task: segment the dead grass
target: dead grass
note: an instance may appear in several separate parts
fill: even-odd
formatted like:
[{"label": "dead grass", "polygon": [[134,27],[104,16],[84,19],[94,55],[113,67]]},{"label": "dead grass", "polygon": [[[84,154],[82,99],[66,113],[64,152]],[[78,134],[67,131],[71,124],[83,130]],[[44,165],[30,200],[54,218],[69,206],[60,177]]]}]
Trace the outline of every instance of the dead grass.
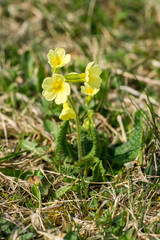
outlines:
[{"label": "dead grass", "polygon": [[[160,217],[159,166],[159,146],[156,137],[146,144],[143,151],[143,169],[139,164],[138,158],[116,175],[108,175],[108,182],[93,182],[57,172],[55,166],[51,160],[54,154],[55,142],[53,137],[43,127],[44,114],[41,109],[41,95],[29,89],[29,94],[18,90],[27,83],[23,71],[23,56],[26,51],[32,52],[35,65],[30,82],[36,79],[39,65],[45,61],[48,50],[61,46],[71,53],[72,57],[75,61],[75,65],[70,67],[77,71],[91,59],[99,63],[103,69],[110,69],[111,76],[120,77],[121,85],[117,87],[112,86],[107,95],[108,102],[103,108],[109,113],[104,115],[102,109],[96,113],[95,123],[98,131],[107,133],[110,147],[118,142],[125,143],[132,128],[128,131],[125,126],[128,116],[133,117],[140,107],[146,114],[144,131],[150,127],[148,120],[153,118],[147,105],[150,101],[158,118],[160,114],[159,93],[159,59],[159,51],[160,41],[159,37],[142,36],[143,23],[133,41],[124,41],[120,38],[127,33],[129,38],[133,37],[133,31],[127,28],[123,20],[111,27],[105,27],[101,19],[97,20],[97,27],[100,32],[95,34],[92,24],[97,5],[102,7],[115,18],[122,9],[116,5],[117,1],[105,3],[105,1],[90,1],[87,11],[84,6],[72,8],[72,1],[61,0],[57,3],[49,0],[23,2],[18,0],[2,2],[0,8],[1,28],[0,33],[1,57],[0,82],[8,81],[8,86],[0,86],[0,163],[0,210],[1,216],[16,226],[12,233],[12,239],[19,239],[19,227],[23,231],[34,232],[34,239],[63,239],[69,231],[78,231],[78,239],[120,239],[115,230],[121,224],[124,233],[131,229],[132,231],[127,239],[160,239],[159,228]],[[48,192],[42,196],[42,201],[33,194],[33,183],[3,172],[6,168],[25,171],[30,171],[30,175],[34,175],[35,171],[39,170],[45,184],[44,189]],[[19,155],[13,155],[16,151],[21,140],[22,136],[31,142],[38,141],[39,147],[45,147],[44,153],[40,154],[27,150]],[[72,183],[71,189],[58,198],[53,198],[49,192],[55,193],[59,189]],[[137,84],[137,80],[142,84],[146,84],[145,90],[153,90],[157,95],[151,94],[148,100],[142,88]],[[117,57],[115,53],[117,49],[118,42],[124,53]],[[72,88],[74,93],[77,97],[82,105],[83,101],[76,88]],[[151,166],[152,172],[147,174],[143,170],[149,166],[152,157],[153,159]],[[47,75],[49,71],[45,62],[44,71]],[[145,20],[152,14],[146,10]],[[113,114],[117,111],[118,115],[113,122]],[[156,11],[156,20],[159,24],[159,15]],[[10,70],[19,74],[11,76]],[[69,136],[74,142],[75,134]],[[150,54],[145,59],[143,52]],[[49,162],[44,159],[44,155],[48,156]],[[116,219],[122,214],[121,222]],[[107,233],[108,228],[114,230]],[[14,59],[14,53],[19,56]],[[85,15],[87,20],[82,20]],[[14,64],[17,59],[21,60]],[[145,9],[148,9],[148,2]],[[15,52],[10,49],[15,48]],[[153,154],[154,145],[155,149]]]}]

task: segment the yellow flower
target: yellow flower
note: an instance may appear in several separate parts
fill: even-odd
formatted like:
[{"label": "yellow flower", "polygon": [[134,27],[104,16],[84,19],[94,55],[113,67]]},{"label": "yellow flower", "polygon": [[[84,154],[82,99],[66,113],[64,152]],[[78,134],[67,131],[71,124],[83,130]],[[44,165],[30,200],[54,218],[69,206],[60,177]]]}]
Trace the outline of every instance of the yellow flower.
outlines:
[{"label": "yellow flower", "polygon": [[43,91],[42,94],[45,98],[47,101],[51,101],[55,99],[55,103],[58,104],[65,103],[67,101],[67,97],[70,93],[70,86],[69,84],[65,82],[65,78],[62,75],[58,74],[53,74],[52,77],[49,77],[45,78],[42,84]]},{"label": "yellow flower", "polygon": [[98,76],[100,75],[102,71],[99,65],[94,65],[93,67],[94,62],[92,62],[88,63],[88,64],[85,71],[85,81],[93,88],[97,88],[97,89],[99,88],[102,81],[102,79]]},{"label": "yellow flower", "polygon": [[76,114],[74,110],[70,108],[68,103],[67,102],[63,104],[63,108],[59,118],[63,120],[65,120],[74,119],[76,116]]},{"label": "yellow flower", "polygon": [[96,88],[92,88],[88,83],[84,83],[85,86],[81,86],[81,91],[83,94],[92,96],[96,94],[96,93],[100,90]]},{"label": "yellow flower", "polygon": [[52,50],[51,49],[47,55],[48,59],[48,63],[50,64],[53,69],[60,68],[64,66],[65,64],[69,63],[71,58],[70,54],[65,55],[65,50],[62,48],[56,48],[54,51]]}]

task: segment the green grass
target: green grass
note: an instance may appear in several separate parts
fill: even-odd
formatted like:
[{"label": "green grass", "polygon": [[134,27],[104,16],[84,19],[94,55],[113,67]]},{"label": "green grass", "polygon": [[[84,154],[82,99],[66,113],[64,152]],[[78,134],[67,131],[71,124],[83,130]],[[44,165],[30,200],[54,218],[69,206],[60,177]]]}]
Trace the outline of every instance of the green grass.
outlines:
[{"label": "green grass", "polygon": [[[118,239],[122,240],[139,239],[160,239],[160,200],[159,183],[160,167],[159,155],[160,127],[159,121],[160,111],[160,104],[159,83],[152,81],[160,79],[160,54],[159,29],[160,25],[159,12],[160,5],[158,1],[137,0],[109,1],[80,0],[76,1],[44,1],[34,0],[22,2],[23,1],[0,1],[0,110],[0,239],[56,239],[55,236],[59,236],[63,239],[98,239]],[[90,103],[90,108],[95,111],[94,121],[96,126],[89,133],[82,129],[82,145],[84,158],[81,162],[77,161],[76,127],[73,120],[61,135],[59,129],[65,128],[59,119],[62,106],[56,105],[52,102],[48,102],[43,98],[41,85],[44,78],[52,74],[47,61],[48,50],[62,47],[71,54],[72,60],[67,69],[63,69],[63,73],[74,72],[82,72],[89,61],[94,61],[102,66],[103,72],[101,76],[103,81],[100,91]],[[79,114],[81,126],[86,116],[86,106],[80,92],[80,88],[78,84],[72,91]],[[83,171],[85,175],[78,174]],[[66,144],[64,149],[64,140]]]}]

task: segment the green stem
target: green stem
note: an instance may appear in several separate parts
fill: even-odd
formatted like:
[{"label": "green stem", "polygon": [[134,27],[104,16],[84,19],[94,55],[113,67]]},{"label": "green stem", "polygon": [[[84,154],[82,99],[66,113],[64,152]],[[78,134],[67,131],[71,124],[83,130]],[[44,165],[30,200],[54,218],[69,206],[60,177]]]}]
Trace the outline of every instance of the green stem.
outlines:
[{"label": "green stem", "polygon": [[76,83],[80,83],[86,81],[82,79],[76,80],[78,79],[74,80],[70,80],[66,79],[66,82]]},{"label": "green stem", "polygon": [[53,74],[57,74],[59,72],[60,68],[52,68],[52,70]]},{"label": "green stem", "polygon": [[77,132],[78,146],[78,158],[80,162],[82,159],[82,153],[81,140],[80,129],[80,125],[78,115],[76,110],[75,107],[74,103],[70,97],[68,97],[68,100],[71,106],[75,112],[76,114],[76,120]]}]

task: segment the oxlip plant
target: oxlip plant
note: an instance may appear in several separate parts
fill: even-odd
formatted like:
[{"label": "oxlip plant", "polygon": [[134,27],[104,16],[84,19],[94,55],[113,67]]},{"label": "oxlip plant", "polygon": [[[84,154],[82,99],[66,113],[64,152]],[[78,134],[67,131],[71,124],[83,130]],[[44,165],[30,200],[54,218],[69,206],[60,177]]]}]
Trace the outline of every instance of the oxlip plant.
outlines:
[{"label": "oxlip plant", "polygon": [[[86,96],[86,103],[87,109],[93,96],[99,91],[101,84],[102,80],[100,74],[103,72],[98,64],[94,64],[94,62],[91,62],[87,65],[84,73],[69,73],[63,76],[60,72],[60,69],[70,62],[71,58],[70,54],[66,54],[64,48],[57,48],[54,50],[50,50],[47,55],[48,59],[48,63],[49,63],[52,69],[52,76],[45,78],[42,84],[43,91],[42,94],[47,101],[55,101],[57,105],[63,104],[63,108],[59,117],[62,121],[67,121],[74,118],[76,122],[77,132],[78,158],[82,162],[82,157],[81,134],[81,128],[78,113],[76,109],[75,102],[73,98],[72,99],[71,86],[69,85],[78,83],[82,84],[81,89],[81,93]],[[93,123],[93,111],[88,109],[88,116],[85,120],[83,124],[85,128],[89,128]]]},{"label": "oxlip plant", "polygon": [[[64,48],[56,48],[54,51],[50,50],[47,56],[48,58],[48,62],[52,68],[52,72],[51,76],[45,78],[42,84],[43,91],[42,94],[47,101],[54,101],[58,105],[63,105],[59,118],[63,121],[59,128],[57,135],[56,133],[55,148],[55,154],[52,158],[58,171],[64,174],[75,174],[80,173],[84,176],[95,182],[100,181],[106,181],[106,175],[109,169],[115,169],[115,173],[127,162],[134,160],[141,152],[142,136],[142,122],[139,113],[135,114],[135,129],[130,136],[129,140],[125,143],[121,145],[108,147],[108,138],[106,133],[101,133],[96,130],[94,123],[94,109],[90,109],[92,99],[96,93],[97,94],[100,89],[102,81],[101,76],[102,71],[99,65],[92,62],[88,63],[83,73],[79,73],[73,72],[65,74],[61,74],[60,69],[70,62],[71,58],[70,54],[66,54]],[[71,84],[78,84],[80,85],[81,94],[85,97],[85,118],[78,119],[81,112],[77,110],[76,100],[73,96],[71,90]],[[74,120],[75,118],[77,133],[77,144],[69,141],[66,135],[69,128],[69,120]]]}]

